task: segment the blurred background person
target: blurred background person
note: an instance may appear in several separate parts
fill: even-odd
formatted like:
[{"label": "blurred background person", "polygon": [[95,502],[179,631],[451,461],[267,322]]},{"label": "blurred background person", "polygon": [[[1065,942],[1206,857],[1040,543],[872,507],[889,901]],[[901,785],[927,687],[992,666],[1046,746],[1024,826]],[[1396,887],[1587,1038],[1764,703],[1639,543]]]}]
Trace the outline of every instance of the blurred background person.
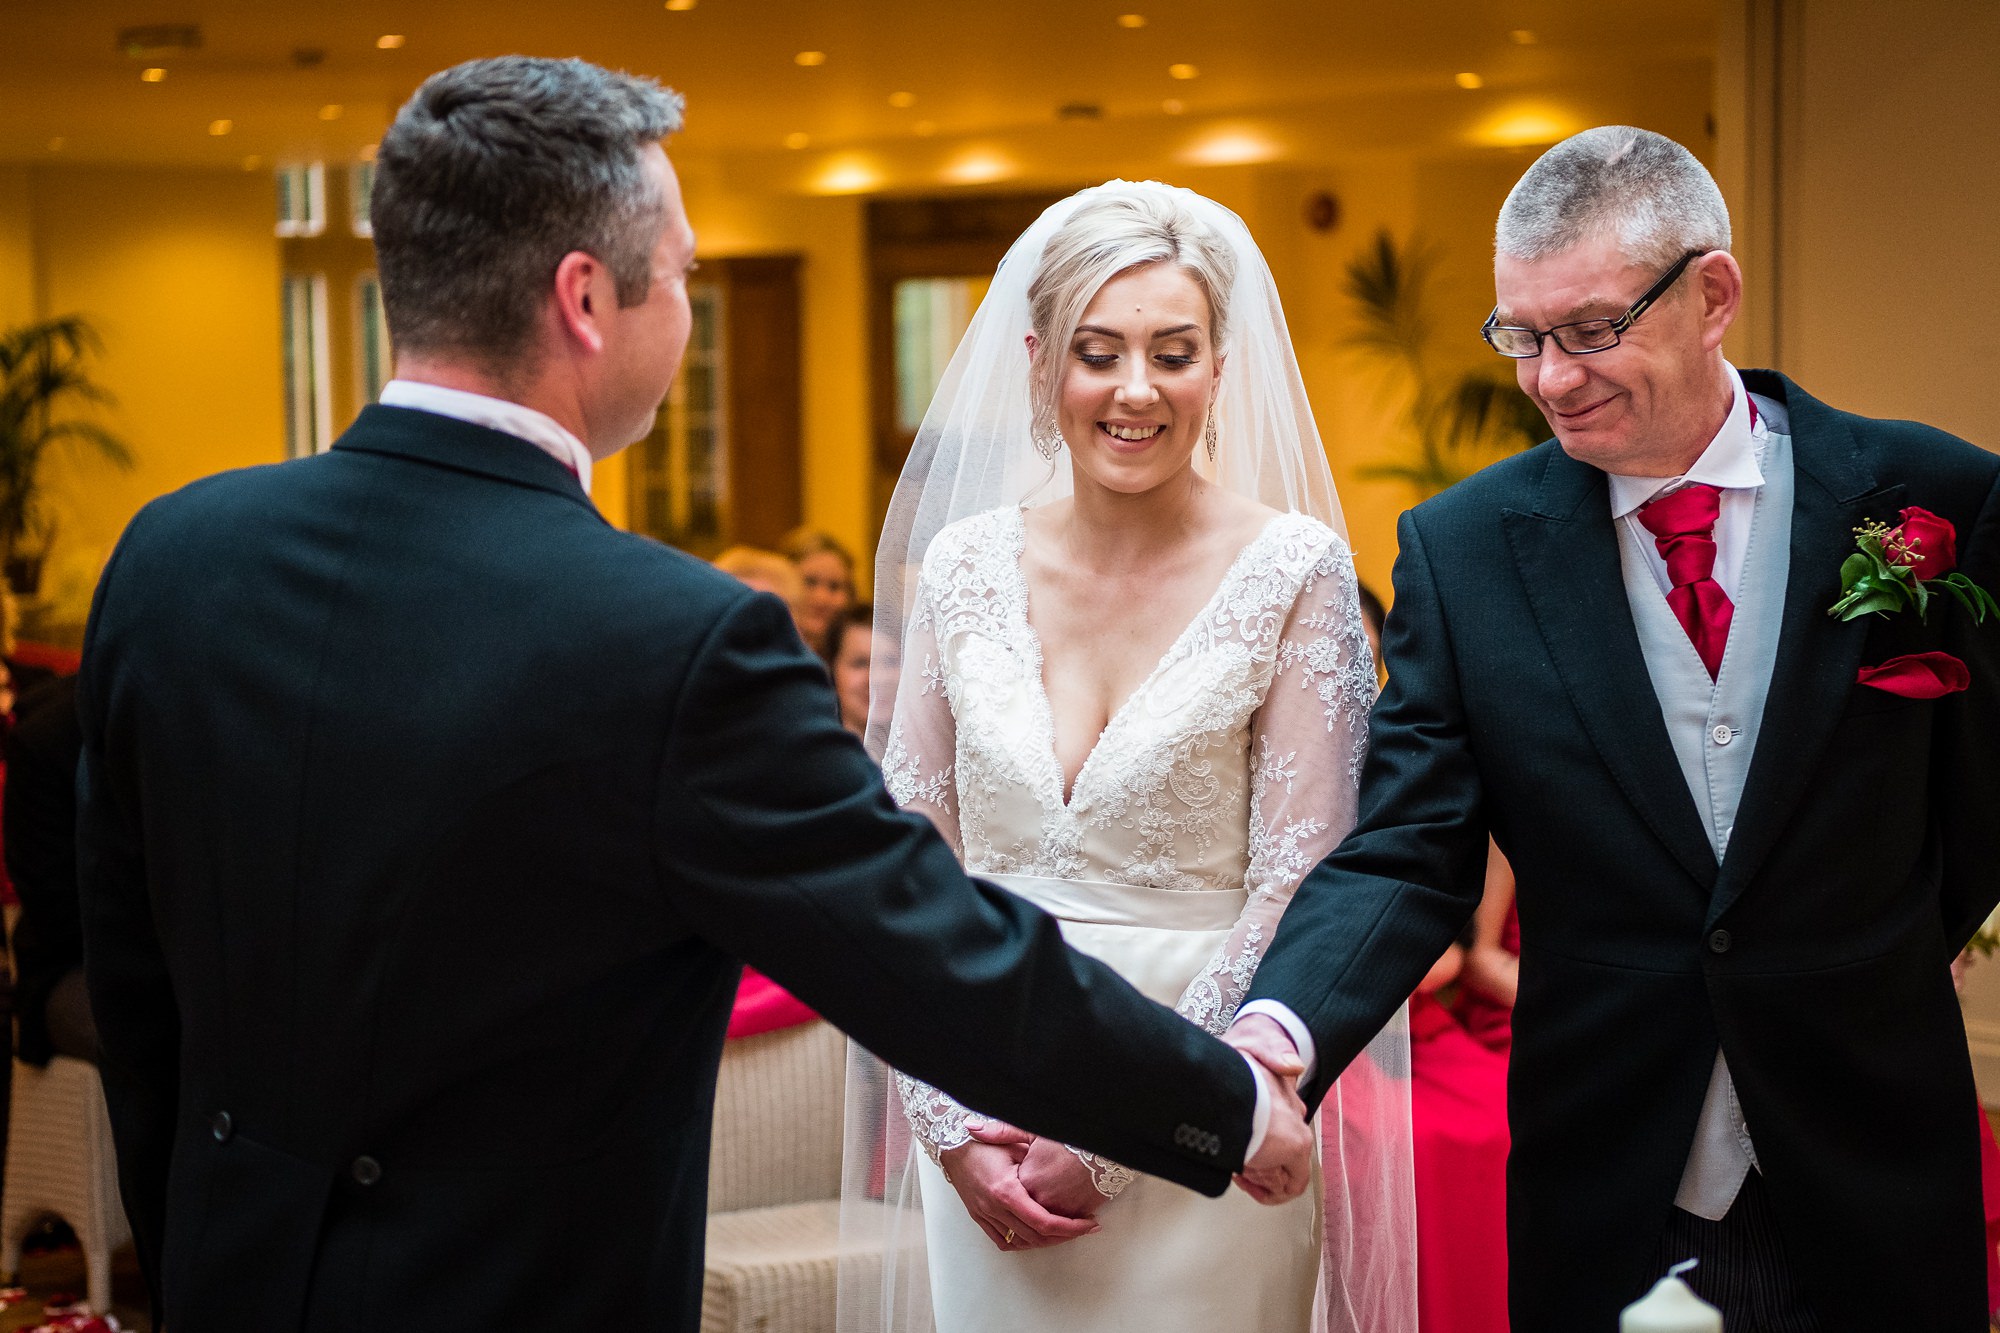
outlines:
[{"label": "blurred background person", "polygon": [[4,798],[0,798],[0,845],[4,845],[4,865],[22,907],[11,936],[16,967],[15,1010],[18,1021],[17,1052],[24,1062],[40,1067],[58,1053],[95,1063],[97,1039],[84,982],[80,908],[77,889],[76,777],[83,736],[75,709],[76,677],[67,675],[42,686],[23,702],[20,719],[5,741]]},{"label": "blurred background person", "polygon": [[[843,726],[859,737],[865,734],[871,698],[871,668],[874,646],[872,603],[851,601],[841,612],[832,630],[830,665]],[[885,672],[893,669],[893,664],[885,664]]]},{"label": "blurred background person", "polygon": [[803,585],[797,570],[790,560],[774,551],[745,545],[726,548],[711,562],[715,568],[729,574],[753,589],[779,597],[791,611],[795,625],[800,624],[800,609],[804,599]]},{"label": "blurred background person", "polygon": [[805,526],[791,531],[779,544],[779,552],[795,566],[801,586],[801,596],[795,604],[795,618],[805,642],[831,664],[840,646],[834,641],[843,616],[855,599],[854,559],[850,551],[829,533]]}]

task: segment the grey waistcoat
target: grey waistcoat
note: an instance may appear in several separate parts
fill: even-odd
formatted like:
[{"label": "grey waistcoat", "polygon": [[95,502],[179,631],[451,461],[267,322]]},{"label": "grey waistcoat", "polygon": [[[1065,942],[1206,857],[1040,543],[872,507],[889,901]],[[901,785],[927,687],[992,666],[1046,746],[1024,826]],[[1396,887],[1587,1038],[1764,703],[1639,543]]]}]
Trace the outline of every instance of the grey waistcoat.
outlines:
[{"label": "grey waistcoat", "polygon": [[[1724,658],[1714,682],[1663,595],[1647,557],[1649,537],[1629,522],[1619,522],[1623,578],[1643,655],[1679,764],[1719,864],[1725,854],[1760,731],[1777,651],[1788,578],[1794,483],[1791,442],[1781,408],[1760,399],[1766,428],[1760,465],[1765,480],[1754,502],[1749,536]],[[1676,1199],[1678,1207],[1714,1221],[1724,1216],[1757,1158],[1720,1048]]]}]

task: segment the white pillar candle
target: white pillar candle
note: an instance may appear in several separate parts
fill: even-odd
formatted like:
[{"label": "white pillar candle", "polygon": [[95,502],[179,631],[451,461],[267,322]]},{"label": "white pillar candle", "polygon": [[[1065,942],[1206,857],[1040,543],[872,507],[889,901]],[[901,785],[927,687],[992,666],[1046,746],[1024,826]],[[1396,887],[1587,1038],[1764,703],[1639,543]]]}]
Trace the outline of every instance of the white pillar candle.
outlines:
[{"label": "white pillar candle", "polygon": [[1620,1317],[1620,1333],[1723,1333],[1723,1321],[1719,1310],[1701,1299],[1677,1274],[1694,1266],[1690,1263],[1676,1266],[1672,1273],[1658,1282],[1645,1297],[1625,1308]]}]

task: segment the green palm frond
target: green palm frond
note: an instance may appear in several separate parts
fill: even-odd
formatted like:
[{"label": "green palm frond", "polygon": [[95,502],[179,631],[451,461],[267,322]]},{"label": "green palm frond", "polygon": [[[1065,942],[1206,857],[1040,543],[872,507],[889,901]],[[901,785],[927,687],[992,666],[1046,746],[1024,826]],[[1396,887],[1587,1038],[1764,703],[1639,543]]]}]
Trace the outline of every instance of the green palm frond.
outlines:
[{"label": "green palm frond", "polygon": [[40,469],[49,447],[61,444],[84,456],[94,457],[120,468],[131,468],[135,459],[128,443],[108,429],[76,414],[79,409],[113,406],[114,396],[93,378],[90,362],[103,353],[103,342],[93,325],[82,316],[67,315],[0,332],[0,557],[12,557],[28,537],[40,536],[39,549],[45,549],[54,529],[41,510]]},{"label": "green palm frond", "polygon": [[1447,380],[1431,372],[1429,357],[1431,334],[1428,286],[1435,267],[1435,255],[1419,241],[1402,246],[1385,229],[1348,265],[1344,287],[1361,321],[1349,344],[1393,366],[1398,376],[1384,388],[1401,398],[1404,426],[1416,447],[1416,463],[1385,463],[1360,470],[1363,477],[1409,483],[1427,499],[1499,457],[1536,444],[1549,433],[1538,409],[1512,382],[1495,374],[1467,371]]}]

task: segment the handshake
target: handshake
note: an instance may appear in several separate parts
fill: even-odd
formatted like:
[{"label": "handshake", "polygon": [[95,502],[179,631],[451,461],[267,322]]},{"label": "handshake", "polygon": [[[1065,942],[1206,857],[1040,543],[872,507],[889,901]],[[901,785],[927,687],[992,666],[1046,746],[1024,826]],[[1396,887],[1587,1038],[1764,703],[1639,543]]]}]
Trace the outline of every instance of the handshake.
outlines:
[{"label": "handshake", "polygon": [[[1096,1213],[1129,1178],[1122,1169],[1001,1122],[975,1120],[967,1125],[971,1141],[940,1153],[940,1166],[972,1218],[1001,1251],[1043,1249],[1097,1232]],[[1285,1029],[1264,1015],[1254,1014],[1237,1021],[1222,1038],[1259,1066],[1269,1112],[1262,1144],[1235,1178],[1236,1184],[1259,1203],[1276,1206],[1298,1198],[1311,1183],[1316,1135],[1296,1088],[1304,1066]]]}]

